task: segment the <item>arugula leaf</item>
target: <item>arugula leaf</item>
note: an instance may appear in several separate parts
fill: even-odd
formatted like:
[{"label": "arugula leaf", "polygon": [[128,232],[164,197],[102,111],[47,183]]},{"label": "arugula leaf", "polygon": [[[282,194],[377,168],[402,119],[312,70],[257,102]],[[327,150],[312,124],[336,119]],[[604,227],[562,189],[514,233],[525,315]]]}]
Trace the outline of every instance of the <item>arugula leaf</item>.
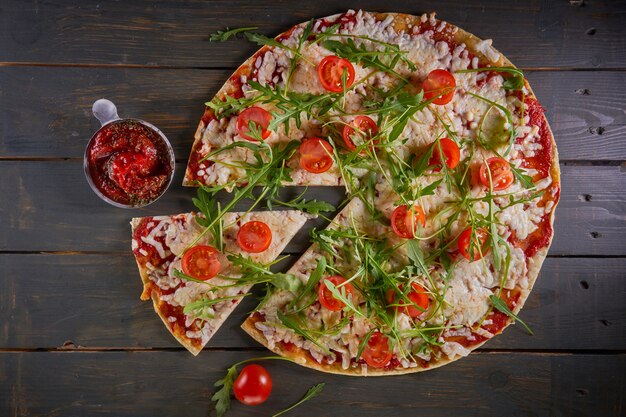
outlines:
[{"label": "arugula leaf", "polygon": [[266,36],[258,33],[247,32],[244,34],[248,40],[255,43],[260,46],[268,46],[280,48],[288,50],[293,51],[293,50],[275,39]]},{"label": "arugula leaf", "polygon": [[504,67],[487,67],[471,69],[462,70],[454,71],[457,73],[465,73],[487,71],[493,71],[501,73],[503,72],[511,75],[506,77],[502,87],[507,90],[521,90],[524,86],[524,75],[522,71],[514,67],[506,66]]},{"label": "arugula leaf", "polygon": [[527,330],[530,335],[534,335],[533,331],[529,327],[525,322],[521,320],[518,316],[511,311],[505,301],[495,295],[490,295],[489,298],[492,304],[496,309],[517,321]]},{"label": "arugula leaf", "polygon": [[279,309],[277,315],[282,324],[286,327],[292,330],[297,334],[303,337],[311,342],[321,349],[324,352],[329,355],[332,353],[329,350],[318,342],[307,330],[303,328],[299,322],[293,319],[288,315],[283,314]]},{"label": "arugula leaf", "polygon": [[345,305],[344,309],[346,308],[353,311],[356,314],[364,318],[367,318],[363,312],[356,308],[352,301],[352,297],[348,298],[345,288],[345,286],[341,286],[338,288],[329,280],[325,278],[324,283],[329,290],[335,299],[342,301]]},{"label": "arugula leaf", "polygon": [[197,192],[197,198],[192,198],[192,202],[201,212],[202,216],[196,216],[195,219],[198,224],[208,229],[213,237],[213,244],[219,251],[223,251],[223,220],[220,208],[220,203],[210,197],[210,193],[202,186],[200,186]]},{"label": "arugula leaf", "polygon": [[419,241],[412,239],[406,242],[407,256],[408,254],[409,259],[413,262],[413,266],[417,266],[419,273],[426,273],[427,269],[425,264],[423,252],[419,245]]},{"label": "arugula leaf", "polygon": [[224,30],[218,30],[217,32],[210,34],[209,40],[212,42],[223,42],[240,33],[258,29],[257,27],[244,27],[240,28],[235,28],[233,29],[227,28]]},{"label": "arugula leaf", "polygon": [[268,356],[262,357],[252,358],[236,363],[227,369],[226,375],[215,383],[213,387],[221,387],[213,395],[211,399],[215,404],[215,408],[217,417],[222,417],[230,408],[230,402],[234,381],[237,375],[237,367],[250,362],[254,362],[266,360],[283,360],[293,362],[291,359],[279,356]]},{"label": "arugula leaf", "polygon": [[284,206],[296,209],[313,215],[317,215],[323,212],[333,212],[337,209],[334,206],[324,201],[319,201],[314,199],[310,200],[307,200],[301,197],[299,197],[289,202],[285,202],[278,200],[274,200],[275,203]]},{"label": "arugula leaf", "polygon": [[192,313],[198,317],[205,318],[211,318],[215,317],[211,314],[207,314],[203,313],[204,309],[211,307],[224,301],[237,299],[242,298],[251,294],[248,293],[244,294],[240,294],[233,296],[221,297],[213,299],[206,298],[202,298],[196,301],[188,303],[183,310],[184,314],[190,314]]},{"label": "arugula leaf", "polygon": [[275,273],[270,270],[268,266],[254,261],[240,254],[226,256],[229,261],[240,269],[242,277],[238,279],[238,285],[264,283],[268,283],[279,289],[287,290],[295,294],[302,286],[302,282],[295,275],[283,273]]},{"label": "arugula leaf", "polygon": [[273,415],[272,417],[277,417],[293,409],[306,401],[310,400],[319,395],[322,391],[326,383],[319,383],[310,388],[305,394],[298,402],[284,410],[280,412]]},{"label": "arugula leaf", "polygon": [[216,387],[221,387],[212,395],[211,399],[215,404],[215,408],[217,417],[222,417],[230,408],[231,391],[232,391],[237,372],[237,366],[240,364],[235,364],[229,368],[225,377],[217,381],[214,385]]},{"label": "arugula leaf", "polygon": [[371,51],[366,48],[364,44],[358,47],[352,38],[348,38],[345,42],[330,39],[322,41],[321,45],[332,52],[339,57],[347,59],[352,62],[360,62],[364,68],[371,67],[395,76],[399,79],[405,81],[407,80],[394,69],[398,61],[404,53],[395,45],[385,44],[382,51],[378,50]]},{"label": "arugula leaf", "polygon": [[[289,305],[289,309],[290,309],[297,305],[308,296],[313,293],[318,283],[322,277],[325,271],[327,266],[326,259],[323,255],[318,260],[315,270],[311,274],[305,285],[295,298],[291,302]],[[307,305],[305,306],[298,308],[297,312],[305,308],[309,306]],[[311,303],[315,301],[315,297],[314,299]]]},{"label": "arugula leaf", "polygon": [[437,188],[443,180],[444,179],[440,179],[435,181],[427,186],[421,189],[420,193],[420,196],[423,196],[434,195]]},{"label": "arugula leaf", "polygon": [[195,278],[191,276],[185,274],[181,271],[177,269],[173,269],[173,275],[178,278],[187,281],[210,285],[207,281],[203,281]]}]

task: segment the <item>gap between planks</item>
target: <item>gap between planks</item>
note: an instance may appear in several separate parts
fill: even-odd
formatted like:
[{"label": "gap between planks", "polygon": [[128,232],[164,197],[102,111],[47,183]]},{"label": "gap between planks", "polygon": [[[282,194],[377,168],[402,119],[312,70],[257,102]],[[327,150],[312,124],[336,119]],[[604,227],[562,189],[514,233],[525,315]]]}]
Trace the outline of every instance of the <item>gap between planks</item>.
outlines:
[{"label": "gap between planks", "polygon": [[[0,355],[6,353],[66,353],[70,352],[83,353],[104,353],[121,352],[138,353],[145,352],[149,353],[158,352],[166,353],[171,352],[175,353],[188,351],[182,347],[158,347],[154,348],[140,347],[95,347],[91,348],[81,347],[75,347],[72,343],[69,347],[63,346],[55,348],[0,348]],[[538,355],[549,355],[553,356],[562,355],[607,355],[611,356],[626,355],[626,349],[617,349],[613,350],[609,349],[498,349],[480,348],[472,352],[472,354],[499,355],[517,354]],[[265,347],[260,346],[258,347],[205,347],[201,352],[246,352],[250,353],[259,352],[268,352]]]},{"label": "gap between planks", "polygon": [[[45,251],[47,250],[22,251],[0,250],[0,255],[59,255],[100,255],[105,256],[116,255],[114,256],[130,255],[129,251]],[[567,258],[576,259],[625,259],[626,255],[603,255],[599,254],[595,255],[578,255],[560,254],[554,255],[548,254],[547,258],[569,259]],[[298,252],[288,254],[295,255],[302,255]]]},{"label": "gap between planks", "polygon": [[[0,163],[5,162],[81,162],[85,159],[81,157],[44,156],[4,156],[0,155]],[[576,160],[560,159],[558,164],[565,166],[620,166],[626,164],[626,160]],[[178,164],[186,164],[189,158],[176,158],[175,161]]]},{"label": "gap between planks", "polygon": [[[122,64],[114,63],[107,64],[103,63],[66,63],[44,62],[14,61],[0,62],[0,67],[57,67],[80,68],[100,68],[123,69],[143,69],[166,70],[198,70],[235,71],[237,67],[227,66],[201,66],[167,65]],[[540,72],[555,71],[569,71],[590,72],[594,71],[611,72],[625,72],[626,68],[622,67],[604,68],[554,67],[524,67],[526,68],[519,68],[523,71],[535,71]]]}]

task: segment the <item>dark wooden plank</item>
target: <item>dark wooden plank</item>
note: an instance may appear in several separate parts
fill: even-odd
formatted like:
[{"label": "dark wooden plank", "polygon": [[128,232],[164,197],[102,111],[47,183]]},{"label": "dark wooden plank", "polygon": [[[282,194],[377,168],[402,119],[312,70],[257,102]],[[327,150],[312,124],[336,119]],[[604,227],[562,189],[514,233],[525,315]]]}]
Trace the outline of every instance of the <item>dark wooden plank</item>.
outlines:
[{"label": "dark wooden plank", "polygon": [[[0,161],[0,195],[13,197],[0,199],[0,211],[4,220],[0,223],[0,251],[127,251],[130,246],[129,219],[134,216],[171,214],[192,210],[191,198],[196,190],[180,187],[183,166],[178,165],[173,185],[163,198],[147,208],[135,210],[116,209],[101,201],[89,188],[83,177],[82,162]],[[591,166],[563,166],[561,202],[557,212],[556,235],[550,254],[555,255],[626,255],[626,242],[623,238],[626,226],[625,208],[626,192],[626,174],[620,166],[595,167]],[[343,188],[311,187],[307,194],[309,198],[323,199],[335,204],[344,199]],[[308,247],[307,231],[315,225],[321,226],[325,223],[319,219],[308,224],[287,249],[290,254],[300,252]],[[291,188],[285,191],[294,197],[298,189]],[[225,193],[222,198],[226,200],[230,197]],[[248,207],[244,203],[239,208]]]},{"label": "dark wooden plank", "polygon": [[[182,213],[195,210],[191,200],[197,189],[181,186],[185,165],[176,164],[174,182],[164,196],[150,206],[138,209],[119,209],[107,204],[94,194],[85,180],[82,162],[64,161],[27,162],[23,161],[0,161],[0,195],[14,197],[0,199],[0,210],[3,220],[0,224],[0,251],[110,251],[127,252],[130,247],[130,227],[129,222],[132,217],[152,216]],[[308,221],[286,249],[287,253],[303,252],[309,245],[308,232],[313,227],[325,227],[326,221],[320,218]],[[306,197],[322,199],[338,207],[345,197],[344,189],[337,187],[310,187]],[[292,187],[282,191],[283,201],[289,201],[303,192],[304,187]],[[250,206],[252,201],[246,200],[235,206],[234,211],[246,211]],[[217,196],[223,205],[230,201],[231,196],[225,192]]]},{"label": "dark wooden plank", "polygon": [[415,3],[391,0],[382,5],[375,0],[339,3],[329,0],[312,2],[202,1],[188,1],[183,5],[174,1],[154,3],[147,1],[119,2],[82,1],[79,5],[69,0],[30,4],[17,0],[10,0],[2,5],[0,39],[5,46],[0,52],[0,61],[14,62],[161,65],[202,67],[235,66],[254,51],[255,47],[242,41],[228,44],[209,44],[208,35],[220,28],[256,25],[265,33],[275,35],[302,21],[345,11],[350,7],[420,14],[424,12],[437,11],[439,16],[481,37],[494,39],[494,45],[520,67],[558,67],[605,68],[626,67],[626,34],[623,30],[626,20],[623,3],[609,0],[548,2],[539,0],[495,1],[477,3],[455,0],[445,2],[432,0]]},{"label": "dark wooden plank", "polygon": [[[0,349],[23,348],[63,348],[64,344],[85,349],[114,348],[173,348],[180,347],[164,328],[152,309],[151,303],[140,302],[141,282],[131,255],[5,255],[0,255],[0,324]],[[535,332],[534,336],[527,335],[521,326],[513,326],[485,345],[485,349],[584,350],[623,350],[626,346],[626,312],[623,307],[623,295],[626,291],[626,259],[582,259],[548,258],[531,296],[520,316]],[[238,327],[256,304],[255,298],[251,297],[243,302],[207,346],[211,348],[245,348],[260,346]],[[295,256],[282,267],[287,268]]]},{"label": "dark wooden plank", "polygon": [[[117,103],[122,116],[143,118],[159,126],[171,140],[179,160],[186,160],[203,106],[229,76],[231,70],[167,70],[17,67],[0,67],[0,121],[3,128],[0,132],[0,157],[82,157],[87,141],[100,125],[91,114],[91,105],[96,99],[105,96]],[[626,115],[623,111],[623,104],[626,99],[626,72],[613,72],[534,71],[526,73],[544,107],[556,137],[560,156],[563,160],[626,160]]]},{"label": "dark wooden plank", "polygon": [[[245,407],[233,400],[232,410],[226,416],[268,416],[294,403],[314,384],[325,381],[326,387],[320,396],[304,404],[290,415],[307,416],[352,415],[386,417],[413,415],[428,417],[457,415],[472,416],[577,416],[617,417],[623,415],[626,355],[564,355],[508,353],[472,354],[458,363],[418,375],[397,376],[390,378],[353,378],[323,374],[287,363],[275,361],[264,363],[274,380],[272,395],[266,403],[256,407]],[[213,389],[212,383],[222,377],[229,364],[252,357],[248,352],[215,352],[195,358],[185,352],[41,353],[0,353],[0,411],[4,415],[53,416],[58,417],[91,415],[132,416],[136,417],[161,415],[195,417],[205,416],[212,407],[209,399]]]}]

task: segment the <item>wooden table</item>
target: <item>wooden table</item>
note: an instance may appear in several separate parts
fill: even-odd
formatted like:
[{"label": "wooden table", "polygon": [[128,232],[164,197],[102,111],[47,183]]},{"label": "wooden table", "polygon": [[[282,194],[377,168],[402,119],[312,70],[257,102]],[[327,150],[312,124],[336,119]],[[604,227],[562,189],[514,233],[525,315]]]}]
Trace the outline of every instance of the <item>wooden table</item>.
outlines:
[{"label": "wooden table", "polygon": [[[286,363],[267,364],[275,380],[274,394],[267,404],[252,409],[235,403],[230,416],[268,416],[296,401],[314,383],[327,382],[324,393],[288,416],[623,416],[626,364],[626,171],[626,3],[606,0],[490,1],[357,2],[189,1],[184,3],[149,1],[28,1],[0,0],[0,351],[0,416],[207,416],[213,384],[232,363],[267,353],[237,328],[255,300],[242,304],[197,359],[173,341],[148,303],[139,302],[141,284],[130,249],[130,216],[189,212],[194,191],[179,185],[203,102],[212,97],[236,66],[256,49],[243,41],[208,43],[208,34],[220,28],[257,25],[264,34],[276,34],[298,22],[354,8],[413,13],[436,10],[441,17],[483,38],[493,38],[495,46],[524,70],[544,107],[555,134],[561,159],[562,192],[556,220],[556,238],[536,286],[521,316],[536,332],[531,337],[516,325],[469,357],[450,366],[422,374],[374,379],[331,376]],[[98,126],[90,111],[93,100],[104,96],[117,103],[121,115],[143,118],[159,126],[172,141],[178,159],[176,183],[162,200],[146,209],[127,211],[107,205],[91,192],[82,173],[82,156],[88,139]],[[303,232],[286,250],[297,255],[307,246],[307,235]],[[335,203],[341,199],[341,191],[314,193]]]}]

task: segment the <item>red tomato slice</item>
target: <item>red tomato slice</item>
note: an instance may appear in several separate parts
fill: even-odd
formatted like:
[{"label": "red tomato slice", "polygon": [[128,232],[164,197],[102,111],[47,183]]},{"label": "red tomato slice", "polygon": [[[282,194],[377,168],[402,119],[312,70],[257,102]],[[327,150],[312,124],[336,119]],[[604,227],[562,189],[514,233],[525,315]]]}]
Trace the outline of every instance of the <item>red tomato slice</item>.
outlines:
[{"label": "red tomato slice", "polygon": [[330,169],[333,164],[333,149],[328,141],[318,138],[308,138],[303,141],[299,148],[300,155],[300,166],[307,171],[313,173],[322,173]]},{"label": "red tomato slice", "polygon": [[500,191],[509,187],[514,181],[514,175],[508,162],[502,158],[498,157],[494,157],[487,159],[486,164],[482,164],[479,171],[480,181],[484,186],[489,187],[490,185],[489,178],[489,174],[487,171],[487,164],[491,175],[491,181],[494,191]]},{"label": "red tomato slice", "polygon": [[377,368],[384,368],[389,364],[392,358],[393,354],[389,347],[389,340],[387,336],[375,330],[371,335],[362,353],[362,357],[368,365]]},{"label": "red tomato slice", "polygon": [[402,238],[409,239],[414,238],[418,223],[424,227],[426,223],[425,215],[420,206],[415,205],[412,213],[406,205],[401,205],[394,210],[391,217],[391,225],[395,234]]},{"label": "red tomato slice", "polygon": [[[418,283],[414,282],[412,285],[412,291],[407,294],[407,298],[416,305],[409,304],[404,300],[397,297],[395,291],[391,288],[387,293],[387,300],[389,304],[408,304],[403,306],[395,306],[396,309],[408,315],[412,318],[416,318],[420,316],[428,309],[429,303],[429,299],[427,291]],[[403,287],[401,286],[398,288],[402,291]],[[397,303],[396,298],[400,299]],[[419,306],[418,309],[415,305]]]},{"label": "red tomato slice", "polygon": [[460,148],[454,141],[446,137],[439,139],[439,145],[437,142],[433,143],[433,149],[432,156],[429,161],[429,165],[435,166],[434,171],[440,171],[442,164],[440,149],[444,156],[446,164],[449,169],[454,169],[458,164],[460,160]]},{"label": "red tomato slice", "polygon": [[[485,255],[487,254],[490,249],[488,240],[489,234],[485,229],[478,229],[472,234],[473,229],[469,227],[460,234],[458,240],[458,250],[461,255],[471,262],[481,259]],[[478,243],[476,239],[480,242],[481,247],[480,254],[477,247]]]},{"label": "red tomato slice", "polygon": [[[325,284],[326,279],[332,283],[335,287],[347,281],[345,278],[336,275],[325,279],[323,279],[318,288],[318,297],[319,301],[323,307],[331,311],[341,311],[345,306],[344,302],[335,298],[332,293]],[[352,297],[354,293],[354,287],[349,283],[341,286],[345,289],[346,295],[348,298]]]},{"label": "red tomato slice", "polygon": [[251,364],[244,367],[239,374],[233,384],[233,392],[238,401],[246,405],[259,405],[267,400],[272,390],[272,380],[270,375],[266,369],[260,365],[255,364]]},{"label": "red tomato slice", "polygon": [[272,231],[266,223],[259,221],[251,221],[242,225],[239,230],[237,236],[237,243],[242,250],[251,253],[259,253],[268,249],[272,241]]},{"label": "red tomato slice", "polygon": [[352,86],[355,76],[355,71],[353,65],[346,59],[335,56],[327,56],[318,64],[318,77],[324,89],[333,92],[343,92],[342,80],[342,76],[345,70],[347,73],[345,84],[346,89]]},{"label": "red tomato slice", "polygon": [[351,150],[355,150],[356,146],[352,138],[355,136],[360,137],[363,143],[370,141],[378,132],[378,128],[374,120],[367,116],[357,116],[350,125],[344,125],[342,132],[342,136],[347,148]]},{"label": "red tomato slice", "polygon": [[194,247],[193,247],[185,252],[182,259],[182,269],[185,274],[204,281],[212,278],[218,274],[221,268],[221,264],[218,258],[219,251],[214,247],[206,245],[199,245]]},{"label": "red tomato slice", "polygon": [[261,130],[261,135],[262,139],[267,139],[271,133],[271,132],[267,129],[272,119],[271,113],[259,107],[253,106],[242,111],[237,118],[237,132],[244,138],[251,141],[256,141],[257,139],[249,135],[250,132],[249,123],[252,122]]},{"label": "red tomato slice", "polygon": [[456,84],[454,76],[448,71],[441,69],[437,69],[430,72],[422,84],[422,88],[424,92],[424,99],[429,100],[434,99],[431,103],[439,105],[444,105],[450,102],[454,96]]}]

